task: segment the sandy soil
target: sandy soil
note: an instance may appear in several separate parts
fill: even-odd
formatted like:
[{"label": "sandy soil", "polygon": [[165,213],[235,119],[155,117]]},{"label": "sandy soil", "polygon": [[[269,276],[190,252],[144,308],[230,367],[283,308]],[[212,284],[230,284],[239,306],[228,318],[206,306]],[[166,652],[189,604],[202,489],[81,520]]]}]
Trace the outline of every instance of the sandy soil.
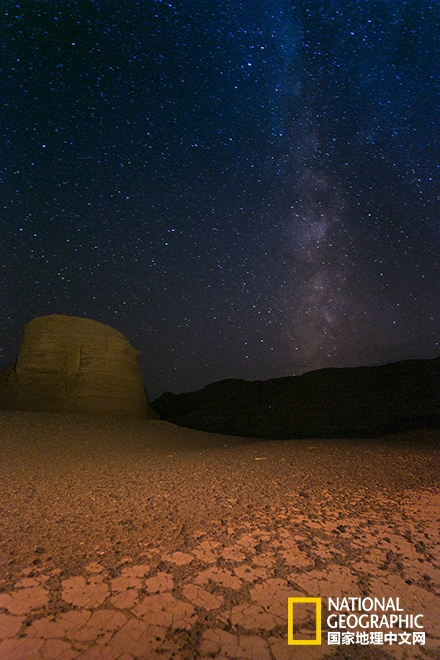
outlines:
[{"label": "sandy soil", "polygon": [[[0,412],[0,659],[5,660],[105,660],[196,659],[287,660],[440,658],[440,488],[440,431],[422,431],[370,440],[323,440],[257,441],[196,432],[153,420],[138,422],[56,414]],[[288,646],[287,641],[287,597],[326,597],[359,596],[398,598],[406,613],[424,614],[425,644],[408,644],[399,628],[394,642],[329,645],[324,622],[322,646]],[[306,607],[296,610],[295,635],[306,638],[315,622]]]}]

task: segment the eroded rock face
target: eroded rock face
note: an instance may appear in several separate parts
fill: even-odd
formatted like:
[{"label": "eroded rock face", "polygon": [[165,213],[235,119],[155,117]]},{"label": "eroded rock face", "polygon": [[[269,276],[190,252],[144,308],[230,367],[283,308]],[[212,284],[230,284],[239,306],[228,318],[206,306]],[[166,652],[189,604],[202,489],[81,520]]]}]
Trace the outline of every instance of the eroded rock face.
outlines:
[{"label": "eroded rock face", "polygon": [[155,416],[149,403],[138,365],[138,353],[120,332],[108,326],[89,319],[60,315],[51,315],[33,319],[25,328],[23,342],[17,360],[3,371],[0,377],[0,408],[4,409],[83,413],[101,415],[131,416],[140,418]]}]

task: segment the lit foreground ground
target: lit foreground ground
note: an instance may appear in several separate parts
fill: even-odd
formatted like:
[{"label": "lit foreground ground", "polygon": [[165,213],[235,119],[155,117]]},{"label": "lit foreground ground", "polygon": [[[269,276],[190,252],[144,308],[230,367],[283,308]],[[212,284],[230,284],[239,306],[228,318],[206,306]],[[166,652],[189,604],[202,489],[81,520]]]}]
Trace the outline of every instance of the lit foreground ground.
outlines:
[{"label": "lit foreground ground", "polygon": [[[125,422],[64,415],[2,412],[0,416],[0,660],[169,660],[215,659],[280,660],[440,658],[440,559],[439,530],[440,508],[440,431],[420,431],[373,440],[253,441],[195,432],[157,421]],[[425,644],[328,644],[325,609],[322,646],[292,646],[287,643],[287,598],[300,596],[323,597],[362,596],[398,598],[405,613],[424,614]],[[304,606],[296,606],[295,636],[311,637],[315,617]]]}]

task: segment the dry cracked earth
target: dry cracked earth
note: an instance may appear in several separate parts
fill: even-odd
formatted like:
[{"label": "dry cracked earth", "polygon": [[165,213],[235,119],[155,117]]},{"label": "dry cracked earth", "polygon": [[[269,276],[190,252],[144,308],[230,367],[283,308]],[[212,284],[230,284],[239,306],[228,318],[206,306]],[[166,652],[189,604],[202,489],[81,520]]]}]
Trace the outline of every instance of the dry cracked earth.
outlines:
[{"label": "dry cracked earth", "polygon": [[[377,660],[440,659],[440,489],[440,431],[421,431],[372,440],[256,441],[199,433],[158,421],[126,422],[65,415],[0,412],[0,492],[1,496],[0,581],[0,659],[5,660],[191,660],[195,659],[286,660]],[[397,598],[406,614],[423,614],[424,642],[413,643],[413,629],[383,630],[389,641],[357,635],[362,629],[345,630],[340,644],[328,644],[327,597]],[[323,597],[323,644],[291,647],[287,642],[287,598]],[[296,605],[294,627],[296,639],[310,639],[315,633],[315,609]]]}]

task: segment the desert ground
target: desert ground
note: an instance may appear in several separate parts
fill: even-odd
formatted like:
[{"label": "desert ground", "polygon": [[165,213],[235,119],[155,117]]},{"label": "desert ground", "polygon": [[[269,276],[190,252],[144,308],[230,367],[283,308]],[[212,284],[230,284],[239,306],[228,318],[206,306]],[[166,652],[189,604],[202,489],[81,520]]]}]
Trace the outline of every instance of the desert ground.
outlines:
[{"label": "desert ground", "polygon": [[[286,660],[337,660],[440,659],[440,430],[421,430],[373,439],[263,441],[197,432],[155,420],[129,421],[63,414],[2,411],[0,415],[0,656],[1,660],[191,660],[195,659]],[[425,643],[415,643],[398,628],[394,642],[372,643],[347,637],[339,644],[328,644],[325,604],[327,597],[398,597],[405,613],[423,614]],[[287,599],[291,597],[322,597],[324,605],[322,645],[288,645]],[[295,636],[307,639],[314,637],[314,612],[303,605],[295,616]]]}]

